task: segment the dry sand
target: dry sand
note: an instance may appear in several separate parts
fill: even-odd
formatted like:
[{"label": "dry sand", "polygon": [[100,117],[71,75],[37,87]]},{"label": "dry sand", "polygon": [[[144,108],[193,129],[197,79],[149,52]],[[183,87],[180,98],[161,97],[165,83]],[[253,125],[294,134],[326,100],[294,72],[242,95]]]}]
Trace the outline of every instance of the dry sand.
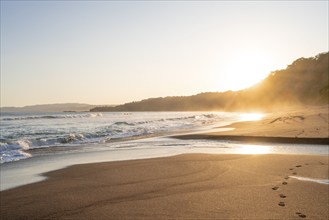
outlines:
[{"label": "dry sand", "polygon": [[[21,187],[0,192],[1,206],[1,219],[329,219],[329,185],[297,180],[289,176],[297,176],[321,179],[328,179],[328,156],[294,155],[220,155],[192,154],[163,158],[101,163],[78,165],[46,174],[50,178],[45,181],[32,184]],[[272,114],[260,121],[234,124],[235,130],[223,133],[207,134],[220,140],[222,136],[249,137],[266,137],[271,141],[280,140],[274,138],[289,138],[293,141],[302,138],[323,138],[328,141],[328,106],[298,110],[292,110],[277,114]]]},{"label": "dry sand", "polygon": [[328,158],[323,156],[265,155],[219,155],[193,154],[164,158],[90,164],[73,166],[65,169],[48,173],[49,180],[1,192],[1,219],[304,219],[327,219],[329,215],[329,194],[328,185],[311,182],[299,181],[288,176],[300,176],[324,179],[328,179]]},{"label": "dry sand", "polygon": [[300,108],[293,108],[283,111],[275,113],[267,114],[262,120],[256,121],[243,122],[235,123],[226,127],[234,128],[234,130],[219,132],[211,132],[204,134],[197,134],[174,136],[181,139],[207,139],[228,140],[250,142],[298,143],[303,144],[322,144],[329,145],[329,121],[328,105],[323,106],[312,106]]},{"label": "dry sand", "polygon": [[243,135],[273,137],[313,138],[329,138],[329,130],[328,117],[329,105],[321,106],[314,107],[312,106],[300,108],[294,108],[290,109],[280,112],[269,114],[260,121],[237,123],[229,127],[234,127],[237,129],[227,132],[223,132],[222,135],[230,134],[235,135]]}]

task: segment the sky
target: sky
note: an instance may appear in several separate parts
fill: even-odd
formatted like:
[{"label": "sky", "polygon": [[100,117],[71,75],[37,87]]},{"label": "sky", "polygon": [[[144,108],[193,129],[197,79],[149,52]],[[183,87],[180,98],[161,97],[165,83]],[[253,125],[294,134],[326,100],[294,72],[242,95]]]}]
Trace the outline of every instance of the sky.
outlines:
[{"label": "sky", "polygon": [[1,1],[1,106],[21,106],[37,104],[62,103],[119,104],[155,97],[194,95],[203,92],[212,92],[244,89],[263,79],[272,71],[284,68],[300,57],[309,57],[328,51],[328,1],[164,1]]}]

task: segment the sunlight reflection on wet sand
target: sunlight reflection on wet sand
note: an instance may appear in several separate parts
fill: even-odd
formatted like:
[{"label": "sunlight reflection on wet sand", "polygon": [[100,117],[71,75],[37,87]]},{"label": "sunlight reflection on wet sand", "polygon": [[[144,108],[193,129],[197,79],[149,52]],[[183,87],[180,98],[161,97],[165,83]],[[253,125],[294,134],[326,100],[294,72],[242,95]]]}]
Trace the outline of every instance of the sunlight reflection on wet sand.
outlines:
[{"label": "sunlight reflection on wet sand", "polygon": [[270,146],[256,145],[244,145],[237,149],[238,153],[245,154],[266,154],[271,153],[272,149]]},{"label": "sunlight reflection on wet sand", "polygon": [[243,121],[257,121],[262,119],[265,115],[266,114],[258,113],[244,113],[240,115],[240,119]]}]

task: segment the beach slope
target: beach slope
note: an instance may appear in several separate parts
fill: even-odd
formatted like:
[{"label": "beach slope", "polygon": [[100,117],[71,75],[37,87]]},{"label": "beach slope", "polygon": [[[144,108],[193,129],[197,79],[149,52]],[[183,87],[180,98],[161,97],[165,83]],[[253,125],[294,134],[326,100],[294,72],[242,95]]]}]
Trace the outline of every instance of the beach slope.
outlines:
[{"label": "beach slope", "polygon": [[328,179],[328,157],[324,156],[266,155],[218,155],[193,154],[162,158],[78,165],[52,172],[47,174],[48,180],[0,192],[1,200],[1,219],[238,219],[327,219],[329,215],[329,194],[328,185],[315,182],[301,181],[292,177],[299,176],[318,179]]}]

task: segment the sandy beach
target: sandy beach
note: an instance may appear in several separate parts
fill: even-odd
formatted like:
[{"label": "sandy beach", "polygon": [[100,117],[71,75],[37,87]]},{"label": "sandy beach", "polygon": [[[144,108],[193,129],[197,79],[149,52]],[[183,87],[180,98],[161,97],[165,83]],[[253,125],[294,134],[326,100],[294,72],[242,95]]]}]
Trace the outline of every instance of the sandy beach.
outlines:
[{"label": "sandy beach", "polygon": [[285,143],[308,144],[316,144],[329,145],[329,109],[329,105],[324,105],[322,106],[312,106],[300,108],[294,108],[286,109],[280,112],[272,113],[268,114],[260,120],[235,123],[225,127],[234,128],[233,130],[220,132],[210,132],[202,134],[180,135],[174,137],[182,139],[202,139],[225,140],[240,141],[254,143],[258,142],[263,143],[269,142],[274,143]]},{"label": "sandy beach", "polygon": [[328,185],[294,179],[290,176],[300,176],[319,179],[328,179],[328,158],[324,156],[263,155],[210,155],[197,154],[193,155],[183,155],[165,158],[79,165],[56,171],[47,174],[49,180],[1,192],[1,219],[299,219],[303,218],[312,219],[328,219],[329,196]]},{"label": "sandy beach", "polygon": [[[1,219],[329,219],[329,185],[320,183],[329,179],[328,156],[314,155],[239,155],[184,154],[176,156],[161,158],[99,163],[76,165],[63,169],[46,173],[47,180],[0,192],[1,204]],[[239,123],[231,125],[235,130],[219,133],[211,133],[205,134],[219,139],[223,136],[250,137],[255,136],[269,138],[275,142],[276,138],[289,138],[293,141],[301,138],[328,139],[328,106],[323,106],[302,110],[293,110],[268,115],[260,121]],[[187,139],[202,138],[203,134],[183,137]]]},{"label": "sandy beach", "polygon": [[226,132],[222,132],[221,135],[236,135],[274,137],[281,137],[304,138],[329,138],[329,118],[329,105],[324,105],[322,106],[307,106],[299,108],[292,108],[277,112],[269,114],[262,119],[258,121],[237,123],[229,126],[237,129],[230,131]]}]

